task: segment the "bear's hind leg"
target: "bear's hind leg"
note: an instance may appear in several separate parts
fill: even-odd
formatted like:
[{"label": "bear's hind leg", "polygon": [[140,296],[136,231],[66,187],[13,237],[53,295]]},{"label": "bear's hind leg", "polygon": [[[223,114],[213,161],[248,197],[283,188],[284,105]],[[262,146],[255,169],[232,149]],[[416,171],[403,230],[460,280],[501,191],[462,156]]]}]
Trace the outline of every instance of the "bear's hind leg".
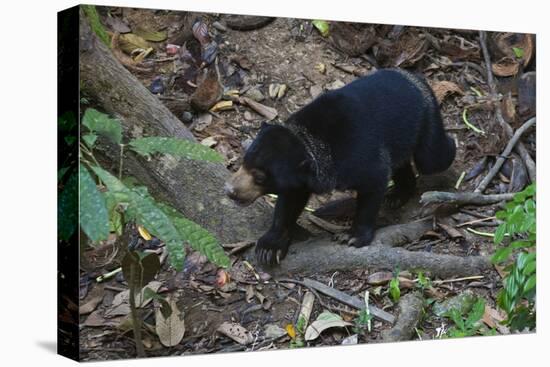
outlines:
[{"label": "bear's hind leg", "polygon": [[411,164],[408,162],[403,165],[394,171],[393,176],[394,185],[386,195],[385,201],[390,209],[396,209],[402,206],[414,195],[416,186],[416,179]]},{"label": "bear's hind leg", "polygon": [[369,245],[374,237],[376,219],[380,208],[384,200],[385,189],[387,184],[387,179],[384,183],[373,186],[371,182],[368,188],[357,189],[357,208],[351,232],[352,237],[347,244],[356,247],[361,247]]}]

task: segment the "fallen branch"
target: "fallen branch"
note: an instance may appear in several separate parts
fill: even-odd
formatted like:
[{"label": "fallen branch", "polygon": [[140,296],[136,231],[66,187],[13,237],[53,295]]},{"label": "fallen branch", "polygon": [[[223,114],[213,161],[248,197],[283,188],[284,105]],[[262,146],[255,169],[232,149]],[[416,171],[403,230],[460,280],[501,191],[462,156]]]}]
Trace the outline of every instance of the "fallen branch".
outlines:
[{"label": "fallen branch", "polygon": [[413,336],[417,325],[421,318],[423,309],[423,298],[420,292],[413,292],[405,295],[401,298],[398,305],[399,311],[398,317],[394,325],[391,329],[382,331],[381,335],[384,342],[392,342],[410,340]]},{"label": "fallen branch", "polygon": [[404,224],[391,225],[378,229],[372,242],[372,245],[384,245],[392,247],[402,246],[418,239],[426,232],[432,228],[432,222],[430,218],[420,220]]},{"label": "fallen branch", "polygon": [[[342,303],[355,308],[361,310],[365,308],[365,302],[358,297],[352,296],[345,293],[334,288],[328,286],[324,284],[311,279],[305,278],[303,281],[305,285],[314,289],[328,296],[337,300]],[[384,321],[391,323],[394,323],[395,317],[389,313],[380,309],[375,306],[369,305],[369,310],[372,315]]]},{"label": "fallen branch", "polygon": [[503,164],[510,154],[518,142],[523,133],[536,123],[536,118],[534,117],[527,121],[519,128],[518,128],[500,156],[499,156],[494,165],[486,176],[477,187],[474,192],[482,193],[494,177],[499,171]]},{"label": "fallen branch", "polygon": [[[480,41],[480,45],[484,57],[487,75],[487,79],[493,98],[496,99],[497,95],[497,88],[494,79],[489,51],[487,50],[486,31],[479,31]],[[531,182],[536,182],[536,166],[528,151],[522,142],[518,142],[515,148],[518,153],[525,163]],[[499,103],[495,103],[495,114],[498,122],[505,131],[509,138],[512,138],[513,134],[513,129],[503,117],[501,108]]]},{"label": "fallen branch", "polygon": [[340,245],[326,238],[321,238],[294,244],[290,247],[289,252],[280,265],[266,270],[274,276],[284,276],[288,274],[314,274],[320,271],[327,272],[339,270],[352,270],[370,268],[379,268],[393,270],[398,266],[402,270],[423,270],[429,272],[435,277],[446,278],[454,276],[465,276],[476,275],[491,268],[490,260],[483,256],[474,256],[464,257],[423,252],[408,251],[401,248],[393,248],[387,245],[374,245],[358,248]]},{"label": "fallen branch", "polygon": [[514,193],[496,194],[486,195],[474,192],[474,193],[467,192],[459,193],[429,191],[422,194],[420,201],[421,205],[426,205],[440,203],[452,204],[460,206],[465,205],[480,205],[478,206],[494,204],[499,202],[511,200],[515,194]]}]

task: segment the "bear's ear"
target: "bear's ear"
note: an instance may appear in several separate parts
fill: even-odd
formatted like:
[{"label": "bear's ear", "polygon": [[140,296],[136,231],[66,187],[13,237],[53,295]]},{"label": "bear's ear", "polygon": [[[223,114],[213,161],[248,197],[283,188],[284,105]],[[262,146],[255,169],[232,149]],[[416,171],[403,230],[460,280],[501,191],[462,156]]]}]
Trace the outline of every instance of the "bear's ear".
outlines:
[{"label": "bear's ear", "polygon": [[260,130],[265,128],[271,125],[266,121],[264,121],[266,120],[262,121],[260,126]]}]

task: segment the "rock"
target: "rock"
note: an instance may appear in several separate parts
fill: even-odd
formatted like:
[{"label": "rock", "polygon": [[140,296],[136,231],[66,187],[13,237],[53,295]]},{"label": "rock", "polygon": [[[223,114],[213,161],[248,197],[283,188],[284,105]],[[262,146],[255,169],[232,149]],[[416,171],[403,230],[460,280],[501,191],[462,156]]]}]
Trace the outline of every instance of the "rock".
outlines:
[{"label": "rock", "polygon": [[340,88],[346,85],[345,84],[343,81],[342,81],[338,79],[334,81],[331,84],[327,85],[326,84],[326,89],[331,90],[339,89]]},{"label": "rock", "polygon": [[245,94],[245,96],[257,102],[260,102],[264,100],[266,98],[265,97],[261,91],[260,92],[259,88],[250,88]]},{"label": "rock", "polygon": [[212,26],[217,30],[222,32],[226,32],[228,30],[226,26],[223,24],[217,21],[216,21],[212,23]]},{"label": "rock", "polygon": [[192,113],[188,111],[184,111],[182,114],[181,118],[184,123],[191,123],[193,118],[193,114]]},{"label": "rock", "polygon": [[323,88],[319,85],[315,85],[311,86],[309,91],[312,97],[315,98],[323,92]]},{"label": "rock", "polygon": [[467,290],[458,295],[448,299],[440,303],[435,303],[433,306],[433,310],[434,314],[440,317],[444,316],[448,312],[452,309],[458,309],[463,315],[470,311],[472,307],[476,300],[476,297],[470,289]]}]

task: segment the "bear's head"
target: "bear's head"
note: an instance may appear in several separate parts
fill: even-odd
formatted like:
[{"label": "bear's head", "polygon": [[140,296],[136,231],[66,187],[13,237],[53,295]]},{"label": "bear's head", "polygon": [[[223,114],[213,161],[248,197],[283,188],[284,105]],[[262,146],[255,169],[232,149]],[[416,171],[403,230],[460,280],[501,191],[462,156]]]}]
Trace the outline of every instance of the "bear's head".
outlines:
[{"label": "bear's head", "polygon": [[224,189],[226,194],[239,204],[244,206],[249,205],[259,197],[265,194],[275,194],[296,189],[303,188],[309,181],[309,169],[307,153],[303,144],[291,131],[282,126],[263,123],[258,135],[246,151],[241,167],[226,183]]}]

